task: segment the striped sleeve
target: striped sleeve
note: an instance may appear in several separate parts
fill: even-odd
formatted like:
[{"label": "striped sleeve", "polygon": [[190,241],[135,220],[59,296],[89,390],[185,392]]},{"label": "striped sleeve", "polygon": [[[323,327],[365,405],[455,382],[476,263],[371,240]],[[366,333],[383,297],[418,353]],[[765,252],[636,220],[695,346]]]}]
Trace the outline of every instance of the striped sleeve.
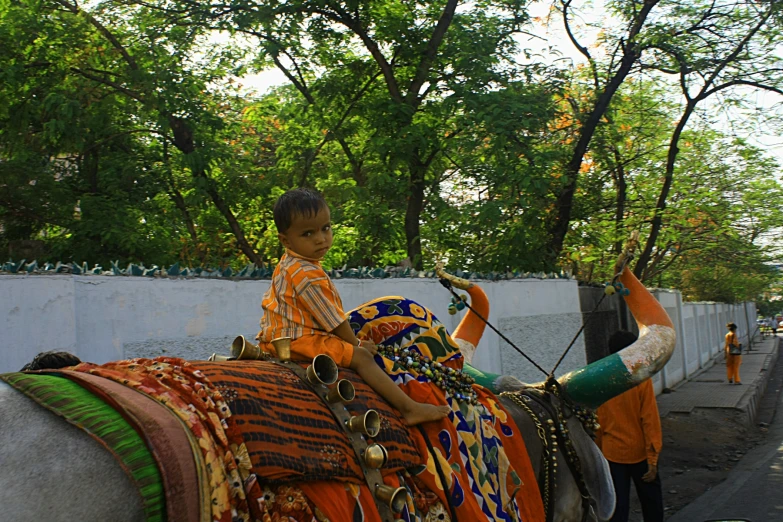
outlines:
[{"label": "striped sleeve", "polygon": [[323,270],[319,269],[310,269],[303,267],[294,278],[298,304],[304,309],[309,312],[320,328],[328,332],[333,330],[346,320],[347,316],[342,309],[341,301],[334,287]]}]

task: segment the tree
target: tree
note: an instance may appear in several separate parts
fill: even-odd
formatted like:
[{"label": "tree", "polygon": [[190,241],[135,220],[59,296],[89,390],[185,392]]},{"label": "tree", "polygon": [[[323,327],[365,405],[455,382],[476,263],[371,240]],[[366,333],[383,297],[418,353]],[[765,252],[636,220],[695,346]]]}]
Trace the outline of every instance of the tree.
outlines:
[{"label": "tree", "polygon": [[586,46],[580,42],[572,26],[572,0],[561,0],[558,4],[567,35],[575,47],[586,59],[589,65],[593,91],[587,103],[582,104],[575,98],[568,100],[574,105],[578,123],[577,138],[569,158],[563,169],[563,182],[557,190],[554,211],[549,227],[550,241],[549,249],[550,263],[554,263],[561,253],[570,225],[574,197],[576,193],[584,159],[594,135],[611,104],[613,98],[640,58],[646,47],[645,29],[651,12],[659,4],[659,0],[627,0],[607,3],[610,12],[619,18],[624,29],[621,34],[606,33],[603,44],[611,49],[602,63],[593,56]]},{"label": "tree", "polygon": [[[101,171],[100,150],[128,136],[139,137],[138,144],[149,145],[157,139],[158,146],[155,172],[185,221],[191,242],[197,241],[196,224],[171,168],[180,160],[171,156],[175,150],[190,174],[190,183],[197,191],[206,195],[228,224],[239,248],[251,261],[262,265],[262,260],[248,242],[228,199],[210,175],[220,144],[214,139],[225,122],[212,111],[217,105],[206,94],[209,83],[228,74],[232,56],[223,49],[197,59],[193,55],[205,33],[197,26],[184,27],[176,21],[161,16],[158,10],[142,6],[126,6],[121,9],[111,4],[97,4],[88,10],[67,0],[52,0],[10,8],[3,22],[5,27],[15,26],[19,36],[38,43],[22,49],[11,48],[11,64],[18,69],[35,72],[36,77],[60,79],[123,105],[122,109],[128,117],[127,127],[117,130],[114,137],[87,148],[88,155],[80,167],[92,166],[95,172]],[[63,125],[65,121],[52,118],[42,124],[51,130]],[[35,18],[28,27],[16,23],[29,15]],[[57,145],[66,154],[77,152],[62,142]],[[28,100],[21,99],[19,106],[22,111]],[[50,91],[57,91],[57,84],[48,84]],[[45,34],[46,38],[36,39],[39,34]]]},{"label": "tree", "polygon": [[[423,267],[421,221],[428,191],[437,190],[437,180],[447,164],[444,155],[462,129],[454,126],[454,117],[463,110],[462,100],[467,93],[486,91],[502,87],[504,68],[516,48],[512,37],[527,20],[522,1],[512,0],[501,2],[477,2],[464,12],[457,12],[457,0],[397,3],[382,0],[370,2],[278,2],[227,3],[222,14],[192,11],[192,17],[202,16],[206,24],[255,36],[264,53],[258,60],[263,64],[268,60],[282,70],[308,103],[308,113],[323,125],[325,136],[310,152],[304,169],[306,173],[327,142],[336,141],[350,163],[350,171],[358,185],[374,176],[388,177],[405,200],[404,227],[407,257],[418,267]],[[363,141],[349,132],[360,127],[368,130],[370,141]],[[378,168],[373,173],[367,165]]]},{"label": "tree", "polygon": [[663,216],[673,179],[682,134],[698,105],[707,99],[722,96],[726,105],[742,98],[745,93],[739,88],[748,87],[783,94],[783,70],[780,57],[776,55],[776,48],[783,39],[778,23],[783,4],[776,2],[749,3],[739,0],[734,2],[720,3],[710,1],[700,2],[675,3],[668,7],[668,23],[654,27],[660,35],[650,41],[652,63],[642,65],[665,73],[677,75],[685,102],[685,106],[671,136],[665,171],[665,177],[659,194],[646,243],[634,268],[637,277],[642,277],[652,257],[663,222]]}]

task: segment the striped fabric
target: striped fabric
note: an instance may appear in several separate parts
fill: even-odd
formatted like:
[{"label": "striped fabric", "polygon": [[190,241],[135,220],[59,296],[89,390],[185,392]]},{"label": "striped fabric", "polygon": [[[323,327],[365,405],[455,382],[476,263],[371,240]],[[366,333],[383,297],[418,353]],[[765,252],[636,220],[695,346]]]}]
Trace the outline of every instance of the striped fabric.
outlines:
[{"label": "striped fabric", "polygon": [[147,522],[161,522],[165,520],[165,502],[161,477],[154,459],[140,436],[123,417],[111,407],[72,381],[61,377],[38,374],[11,373],[0,376],[7,383],[39,404],[87,433],[110,451],[128,474],[139,491],[143,504]]},{"label": "striped fabric", "polygon": [[326,335],[347,319],[340,297],[333,283],[317,261],[300,257],[288,249],[274,271],[270,288],[263,297],[262,306],[264,313],[260,322],[261,330],[257,338],[264,343],[279,337],[289,337],[297,339],[306,335]]}]

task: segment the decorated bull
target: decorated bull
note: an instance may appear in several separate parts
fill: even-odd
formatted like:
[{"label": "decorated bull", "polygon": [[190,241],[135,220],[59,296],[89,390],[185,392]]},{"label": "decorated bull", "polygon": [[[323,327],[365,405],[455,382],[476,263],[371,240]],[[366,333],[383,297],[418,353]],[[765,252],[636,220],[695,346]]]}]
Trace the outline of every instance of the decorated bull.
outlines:
[{"label": "decorated bull", "polygon": [[187,362],[169,358],[128,360],[99,366],[90,364],[0,376],[0,501],[4,519],[18,521],[140,521],[161,520],[194,522],[248,520],[275,521],[486,520],[561,521],[608,520],[614,509],[614,493],[607,463],[591,439],[591,409],[654,375],[670,358],[676,338],[667,313],[621,262],[616,279],[626,290],[625,299],[641,330],[638,341],[624,350],[564,376],[529,386],[514,378],[481,372],[469,365],[483,331],[489,307],[484,291],[470,282],[440,273],[448,285],[468,291],[472,305],[451,337],[426,308],[402,298],[382,298],[366,304],[351,313],[352,328],[384,348],[377,360],[406,392],[452,407],[447,420],[408,429],[396,413],[350,370],[340,369],[341,382],[317,361],[302,366],[284,356],[259,360]]}]

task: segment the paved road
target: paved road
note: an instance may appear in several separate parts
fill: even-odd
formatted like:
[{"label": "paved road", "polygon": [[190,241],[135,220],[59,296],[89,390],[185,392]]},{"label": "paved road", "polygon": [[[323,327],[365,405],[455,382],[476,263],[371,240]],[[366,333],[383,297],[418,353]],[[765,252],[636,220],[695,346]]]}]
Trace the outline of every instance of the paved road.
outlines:
[{"label": "paved road", "polygon": [[671,517],[667,522],[698,522],[714,519],[746,519],[755,522],[783,522],[783,393],[777,399],[777,413],[769,427],[767,440],[744,457],[731,472],[726,480]]}]

